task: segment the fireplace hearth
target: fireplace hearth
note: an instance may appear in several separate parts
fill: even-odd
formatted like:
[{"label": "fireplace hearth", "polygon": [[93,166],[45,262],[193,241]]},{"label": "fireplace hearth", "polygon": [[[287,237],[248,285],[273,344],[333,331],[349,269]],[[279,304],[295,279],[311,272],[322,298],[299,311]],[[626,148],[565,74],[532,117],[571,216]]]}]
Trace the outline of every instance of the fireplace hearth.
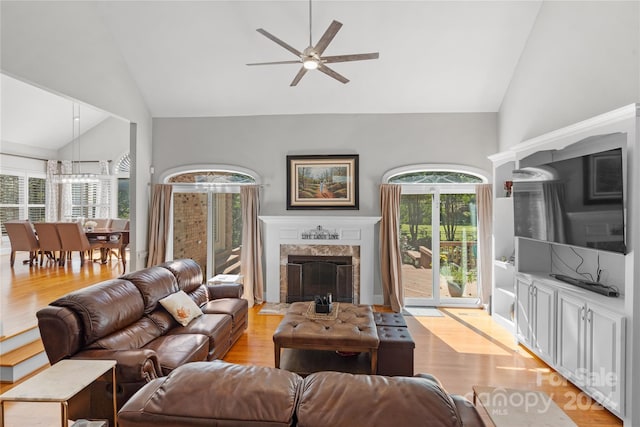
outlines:
[{"label": "fireplace hearth", "polygon": [[306,255],[289,255],[287,266],[287,295],[286,302],[311,301],[317,296],[323,296],[331,293],[334,301],[353,303],[353,268],[351,256],[328,256]]}]

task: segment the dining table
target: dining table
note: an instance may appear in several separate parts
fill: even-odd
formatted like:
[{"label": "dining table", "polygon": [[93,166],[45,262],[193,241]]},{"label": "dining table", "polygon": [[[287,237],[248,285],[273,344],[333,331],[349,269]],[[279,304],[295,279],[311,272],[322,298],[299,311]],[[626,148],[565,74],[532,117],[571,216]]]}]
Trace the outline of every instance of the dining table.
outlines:
[{"label": "dining table", "polygon": [[118,249],[120,257],[122,260],[123,268],[126,268],[126,258],[124,252],[129,244],[129,230],[116,229],[112,228],[95,228],[91,229],[85,229],[85,234],[90,241],[96,241],[104,243],[104,247],[101,250],[100,263],[105,264],[112,249]]}]

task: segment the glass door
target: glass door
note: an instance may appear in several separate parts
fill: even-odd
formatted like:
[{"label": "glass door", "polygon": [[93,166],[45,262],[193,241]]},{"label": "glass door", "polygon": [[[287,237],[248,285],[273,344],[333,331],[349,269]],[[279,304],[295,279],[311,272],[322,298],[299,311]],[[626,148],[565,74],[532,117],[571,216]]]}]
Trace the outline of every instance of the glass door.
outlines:
[{"label": "glass door", "polygon": [[439,256],[433,257],[433,253],[437,253],[439,233],[432,233],[438,229],[437,222],[434,228],[434,218],[437,220],[437,207],[435,194],[402,194],[400,206],[401,227],[400,234],[401,241],[400,245],[402,257],[402,283],[404,291],[405,304],[411,306],[421,305],[426,306],[433,306],[437,304],[439,294],[438,287],[439,276],[438,272],[439,266]]},{"label": "glass door", "polygon": [[439,275],[440,287],[440,301],[447,304],[471,303],[476,301],[478,297],[477,264],[477,220],[475,194],[443,193],[440,196],[440,237],[439,241],[440,267]]},{"label": "glass door", "polygon": [[478,296],[477,269],[477,230],[475,194],[467,193],[441,192],[436,189],[429,193],[402,194],[400,207],[401,225],[402,280],[406,306],[427,306],[475,304]]}]

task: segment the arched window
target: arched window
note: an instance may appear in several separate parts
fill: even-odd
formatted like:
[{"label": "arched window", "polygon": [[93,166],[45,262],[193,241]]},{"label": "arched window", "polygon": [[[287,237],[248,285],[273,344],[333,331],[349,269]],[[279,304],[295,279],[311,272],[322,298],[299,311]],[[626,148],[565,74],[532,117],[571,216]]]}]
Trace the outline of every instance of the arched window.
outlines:
[{"label": "arched window", "polygon": [[394,169],[384,174],[382,182],[402,185],[400,208],[400,247],[402,255],[402,277],[406,305],[474,305],[478,304],[477,241],[477,216],[475,194],[475,185],[488,182],[485,172],[478,169],[459,165],[415,165]]},{"label": "arched window", "polygon": [[242,218],[240,190],[243,185],[260,183],[258,175],[253,171],[239,167],[223,165],[199,165],[176,168],[166,172],[160,181],[173,185],[172,234],[170,249],[173,253],[173,258],[193,258],[203,267],[205,278],[220,274],[239,274],[242,245]]}]

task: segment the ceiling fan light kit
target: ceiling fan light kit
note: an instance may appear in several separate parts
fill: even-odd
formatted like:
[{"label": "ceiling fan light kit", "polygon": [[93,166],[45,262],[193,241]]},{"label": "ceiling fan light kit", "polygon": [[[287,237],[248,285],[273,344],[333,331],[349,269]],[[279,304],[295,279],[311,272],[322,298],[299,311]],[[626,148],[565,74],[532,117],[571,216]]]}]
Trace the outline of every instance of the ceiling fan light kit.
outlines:
[{"label": "ceiling fan light kit", "polygon": [[335,63],[375,59],[379,58],[379,52],[359,54],[352,54],[332,56],[322,56],[325,50],[342,26],[343,24],[334,19],[315,46],[313,45],[312,40],[311,28],[312,18],[311,0],[309,2],[309,46],[301,52],[285,42],[260,27],[256,31],[284,48],[298,57],[298,60],[255,63],[246,64],[250,66],[258,65],[301,64],[302,66],[290,85],[295,87],[308,70],[318,70],[344,84],[349,83],[348,79],[327,66],[326,63]]}]

